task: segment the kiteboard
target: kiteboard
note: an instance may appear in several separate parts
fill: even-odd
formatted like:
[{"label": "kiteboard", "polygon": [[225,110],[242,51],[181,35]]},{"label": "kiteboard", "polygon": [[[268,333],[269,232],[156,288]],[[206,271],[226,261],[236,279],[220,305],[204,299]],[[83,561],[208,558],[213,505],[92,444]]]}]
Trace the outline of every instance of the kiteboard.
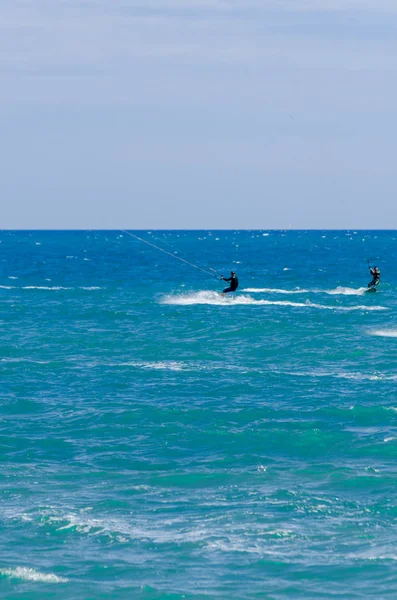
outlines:
[{"label": "kiteboard", "polygon": [[366,291],[367,293],[372,292],[376,292],[376,290],[377,292],[376,287],[370,287],[372,288],[368,288]]}]

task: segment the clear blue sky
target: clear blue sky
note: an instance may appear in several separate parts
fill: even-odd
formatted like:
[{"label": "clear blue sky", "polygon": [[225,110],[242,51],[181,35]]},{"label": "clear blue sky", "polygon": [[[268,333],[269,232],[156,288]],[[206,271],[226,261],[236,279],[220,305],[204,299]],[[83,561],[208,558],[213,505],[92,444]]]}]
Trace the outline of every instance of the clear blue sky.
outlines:
[{"label": "clear blue sky", "polygon": [[397,228],[397,2],[393,0],[129,0],[2,0],[0,7],[1,131],[0,228],[365,228]]}]

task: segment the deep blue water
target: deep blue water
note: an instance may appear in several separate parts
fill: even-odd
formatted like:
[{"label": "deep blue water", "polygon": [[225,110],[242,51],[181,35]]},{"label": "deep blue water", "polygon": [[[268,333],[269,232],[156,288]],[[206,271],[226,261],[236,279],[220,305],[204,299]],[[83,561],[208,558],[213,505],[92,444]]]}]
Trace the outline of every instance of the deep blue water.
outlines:
[{"label": "deep blue water", "polygon": [[[199,266],[227,274],[235,268],[241,284],[234,297],[220,297],[224,283],[120,232],[4,232],[0,232],[0,371],[1,375],[0,470],[0,596],[5,598],[56,599],[250,599],[395,598],[397,594],[397,359],[397,232],[136,232],[139,236]],[[367,259],[381,268],[382,282],[376,294],[364,293],[369,279]]]}]

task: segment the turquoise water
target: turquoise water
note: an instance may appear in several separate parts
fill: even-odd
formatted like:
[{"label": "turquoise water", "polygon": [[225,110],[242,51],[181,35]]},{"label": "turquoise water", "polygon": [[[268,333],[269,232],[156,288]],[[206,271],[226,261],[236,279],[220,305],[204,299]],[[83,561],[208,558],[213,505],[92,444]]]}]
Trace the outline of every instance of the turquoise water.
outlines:
[{"label": "turquoise water", "polygon": [[[140,232],[141,236],[198,265],[227,273],[234,267],[241,282],[236,296],[220,298],[223,283],[120,232],[4,232],[0,233],[0,267],[1,477],[0,596],[6,598],[185,599],[395,598],[397,593],[397,467],[397,405],[396,232]],[[377,294],[364,293],[369,276],[366,258],[381,266],[382,282]]]}]

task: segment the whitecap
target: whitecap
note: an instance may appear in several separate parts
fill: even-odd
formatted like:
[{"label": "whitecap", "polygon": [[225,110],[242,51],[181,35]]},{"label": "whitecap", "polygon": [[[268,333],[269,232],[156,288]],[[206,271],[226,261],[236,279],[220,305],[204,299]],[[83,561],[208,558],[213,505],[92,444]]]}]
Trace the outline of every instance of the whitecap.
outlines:
[{"label": "whitecap", "polygon": [[50,361],[36,360],[28,358],[22,357],[16,357],[14,358],[1,358],[0,362],[5,363],[15,363],[26,362],[36,364],[42,364],[40,365],[46,364],[50,364]]},{"label": "whitecap", "polygon": [[[336,371],[318,370],[314,370],[310,371],[287,371],[286,374],[301,377],[331,377],[351,380],[360,381],[394,381],[397,379],[397,375],[389,374],[369,373]],[[350,408],[353,409],[354,405]]]},{"label": "whitecap", "polygon": [[394,381],[397,379],[397,375],[391,375],[376,373],[346,373],[340,372],[336,374],[336,377],[353,380],[360,381],[368,380],[369,381]]},{"label": "whitecap", "polygon": [[397,329],[381,329],[377,330],[372,330],[368,331],[369,335],[381,337],[396,338],[397,338]]},{"label": "whitecap", "polygon": [[[57,531],[66,531],[74,528],[78,533],[92,537],[103,536],[119,542],[124,543],[132,539],[139,539],[152,540],[157,543],[179,542],[199,541],[208,537],[208,532],[204,529],[200,527],[189,531],[181,531],[169,530],[159,525],[148,528],[147,523],[132,522],[125,520],[107,517],[105,518],[90,516],[82,510],[78,513],[72,512],[65,512],[50,508],[42,511],[41,516],[43,520],[42,525],[48,525],[49,523],[55,526]],[[23,519],[25,515],[19,515]],[[31,521],[31,515],[27,518]]]},{"label": "whitecap", "polygon": [[0,574],[12,578],[23,579],[21,580],[28,581],[50,583],[64,583],[69,580],[51,573],[43,573],[36,570],[32,568],[24,567],[17,567],[15,568],[6,568],[0,569]]},{"label": "whitecap", "polygon": [[130,366],[138,368],[146,369],[151,370],[165,370],[178,371],[185,370],[189,369],[188,365],[182,362],[174,361],[154,361],[152,362],[148,361],[144,362],[134,361],[122,363],[118,366]]},{"label": "whitecap", "polygon": [[59,286],[25,286],[20,289],[29,290],[35,289],[40,290],[54,291],[65,290],[69,290],[73,288],[71,288]]}]

